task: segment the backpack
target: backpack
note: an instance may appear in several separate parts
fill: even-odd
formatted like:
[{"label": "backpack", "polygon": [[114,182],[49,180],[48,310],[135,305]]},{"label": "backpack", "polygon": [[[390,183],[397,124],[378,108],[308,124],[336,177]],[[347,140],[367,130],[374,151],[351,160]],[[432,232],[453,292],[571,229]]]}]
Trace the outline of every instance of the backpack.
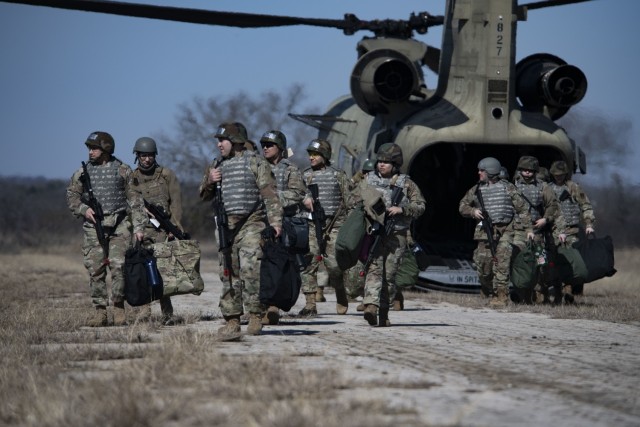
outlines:
[{"label": "backpack", "polygon": [[200,268],[201,252],[198,241],[194,240],[181,240],[175,239],[170,241],[155,243],[152,245],[154,254],[157,260],[157,267],[163,282],[163,295],[168,296],[188,294],[200,295],[204,288],[204,282],[200,273]]},{"label": "backpack", "polygon": [[154,257],[152,249],[146,249],[137,242],[135,246],[127,250],[125,254],[125,262],[123,268],[125,282],[124,293],[125,299],[129,305],[134,306],[146,305],[155,300],[160,299],[163,295],[163,290],[162,281],[156,265],[156,258]]},{"label": "backpack", "polygon": [[276,241],[272,227],[267,227],[262,233],[262,248],[263,254],[260,265],[260,282],[259,297],[261,304],[269,306],[275,306],[288,313],[298,299],[301,287],[301,278],[295,261],[290,253],[280,241]]}]

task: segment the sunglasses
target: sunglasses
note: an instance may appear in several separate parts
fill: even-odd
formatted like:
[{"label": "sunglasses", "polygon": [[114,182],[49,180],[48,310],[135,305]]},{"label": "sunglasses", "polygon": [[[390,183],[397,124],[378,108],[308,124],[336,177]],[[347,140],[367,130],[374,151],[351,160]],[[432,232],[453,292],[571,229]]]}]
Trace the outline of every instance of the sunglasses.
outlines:
[{"label": "sunglasses", "polygon": [[264,142],[266,143],[261,143],[262,148],[270,148],[275,146],[276,144],[269,142]]}]

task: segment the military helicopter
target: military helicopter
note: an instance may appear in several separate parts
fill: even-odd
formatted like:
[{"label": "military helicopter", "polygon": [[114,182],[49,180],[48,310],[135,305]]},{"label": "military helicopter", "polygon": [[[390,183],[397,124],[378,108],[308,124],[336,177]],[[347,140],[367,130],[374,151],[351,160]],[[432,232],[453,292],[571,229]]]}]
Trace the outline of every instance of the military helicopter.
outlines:
[{"label": "military helicopter", "polygon": [[[551,54],[539,53],[515,62],[517,21],[526,21],[530,10],[583,2],[590,0],[547,0],[518,5],[517,0],[447,0],[444,16],[435,16],[426,12],[412,13],[407,20],[361,20],[351,13],[337,20],[213,11],[100,0],[47,0],[19,1],[9,0],[5,2],[191,23],[249,28],[305,25],[336,28],[348,35],[361,31],[374,33],[361,39],[357,46],[358,57],[350,78],[351,93],[334,101],[322,115],[289,115],[318,129],[318,136],[332,142],[335,164],[349,174],[358,170],[365,159],[371,158],[382,143],[395,142],[403,148],[404,157],[403,172],[410,174],[427,198],[428,210],[416,226],[415,236],[427,254],[428,266],[419,275],[428,287],[466,291],[478,289],[477,277],[470,262],[474,223],[458,215],[458,203],[464,192],[477,181],[477,162],[487,156],[497,157],[507,169],[513,171],[520,156],[526,154],[537,156],[543,166],[557,160],[565,160],[575,172],[586,173],[586,157],[579,147],[555,121],[583,98],[587,88],[587,79],[580,69]],[[441,48],[432,47],[413,38],[413,33],[424,34],[434,26],[444,26]],[[437,87],[428,89],[424,75],[424,66],[438,74]]]}]

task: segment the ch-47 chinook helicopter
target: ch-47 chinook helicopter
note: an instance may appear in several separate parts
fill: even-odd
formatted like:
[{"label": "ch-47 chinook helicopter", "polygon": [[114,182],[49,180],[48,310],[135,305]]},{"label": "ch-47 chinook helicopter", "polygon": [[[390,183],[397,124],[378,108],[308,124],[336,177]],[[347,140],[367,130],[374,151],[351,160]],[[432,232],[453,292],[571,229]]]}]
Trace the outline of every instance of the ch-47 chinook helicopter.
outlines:
[{"label": "ch-47 chinook helicopter", "polygon": [[[517,0],[447,0],[444,16],[435,16],[425,12],[411,14],[407,20],[386,20],[364,21],[349,13],[339,20],[224,12],[96,0],[56,0],[26,1],[0,0],[6,2],[192,23],[249,28],[307,25],[342,29],[346,35],[368,30],[374,36],[365,36],[357,45],[358,58],[351,75],[351,94],[335,100],[324,114],[290,116],[318,128],[319,137],[329,140],[333,146],[334,162],[349,174],[359,169],[361,162],[372,157],[381,143],[394,142],[402,147],[404,155],[403,170],[419,185],[427,200],[427,211],[416,226],[415,236],[428,255],[429,266],[419,274],[425,286],[466,291],[478,288],[477,277],[471,265],[472,239],[475,223],[458,215],[458,204],[465,191],[477,181],[477,162],[488,155],[497,158],[512,172],[521,154],[535,155],[545,167],[555,160],[565,160],[574,171],[586,172],[586,158],[578,146],[555,122],[584,97],[587,85],[586,77],[578,68],[549,53],[534,54],[515,63],[517,22],[527,20],[528,11],[590,0],[549,0],[518,5]],[[413,38],[413,33],[424,34],[433,26],[444,26],[441,49],[435,48]],[[423,66],[439,74],[437,88],[426,87]]]}]

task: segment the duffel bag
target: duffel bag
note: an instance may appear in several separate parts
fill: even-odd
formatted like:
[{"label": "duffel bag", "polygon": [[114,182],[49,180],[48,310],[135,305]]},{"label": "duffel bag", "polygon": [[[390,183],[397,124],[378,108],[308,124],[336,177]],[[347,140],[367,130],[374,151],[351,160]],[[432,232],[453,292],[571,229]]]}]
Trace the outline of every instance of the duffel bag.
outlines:
[{"label": "duffel bag", "polygon": [[335,258],[340,269],[345,271],[357,264],[363,239],[366,233],[366,221],[363,206],[356,206],[349,214],[343,225],[339,229],[337,238],[335,244]]},{"label": "duffel bag", "polygon": [[520,247],[514,246],[511,265],[511,282],[516,289],[532,289],[535,285],[536,282],[537,266],[538,265],[535,252],[532,244],[529,241],[522,250],[518,248]]},{"label": "duffel bag", "polygon": [[585,264],[587,271],[587,275],[585,283],[593,282],[604,277],[612,277],[616,272],[614,265],[614,249],[611,237],[607,236],[603,238],[587,238],[573,244],[573,247],[578,250]]},{"label": "duffel bag", "polygon": [[414,251],[411,249],[406,250],[399,264],[395,279],[397,287],[401,289],[413,287],[418,279],[419,272],[420,272]]},{"label": "duffel bag", "polygon": [[588,276],[588,271],[583,259],[578,250],[573,247],[564,245],[560,245],[557,250],[556,265],[559,279],[564,283],[571,284],[580,284],[584,283]]},{"label": "duffel bag", "polygon": [[200,295],[204,288],[204,283],[200,273],[200,268],[201,252],[198,241],[194,240],[175,240],[156,243],[152,245],[155,256],[157,260],[157,266],[163,281],[163,292],[164,296],[169,296],[185,294],[189,294]]},{"label": "duffel bag", "polygon": [[123,267],[124,283],[124,297],[128,304],[132,306],[139,306],[148,304],[154,300],[160,299],[163,295],[162,281],[157,268],[157,262],[153,250],[144,248],[138,241],[135,246],[127,250],[125,254],[125,262]]}]

